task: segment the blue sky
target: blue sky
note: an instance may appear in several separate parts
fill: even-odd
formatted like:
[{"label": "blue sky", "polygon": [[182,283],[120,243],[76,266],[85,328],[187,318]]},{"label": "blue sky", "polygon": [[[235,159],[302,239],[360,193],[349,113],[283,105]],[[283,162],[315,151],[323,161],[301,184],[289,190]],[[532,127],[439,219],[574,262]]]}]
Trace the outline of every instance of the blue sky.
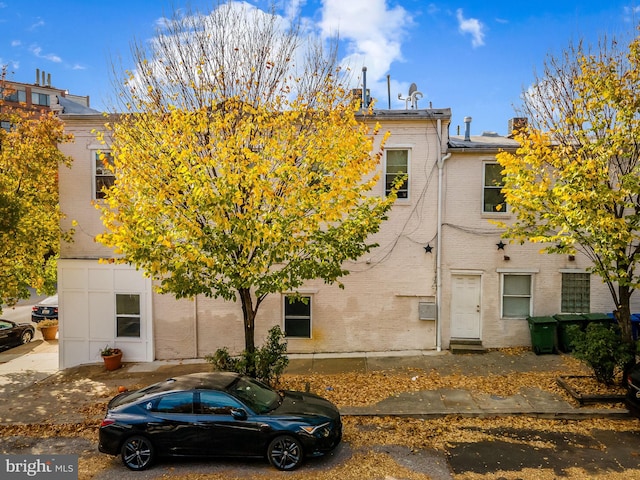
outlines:
[{"label": "blue sky", "polygon": [[[278,3],[282,16],[298,11],[320,35],[338,31],[341,39],[341,56],[356,71],[367,65],[367,85],[381,108],[388,108],[387,79],[390,75],[392,108],[404,108],[405,103],[398,100],[398,93],[405,97],[412,81],[423,94],[418,107],[451,108],[453,115],[450,133],[456,134],[458,125],[464,130],[463,117],[472,116],[472,135],[491,130],[506,135],[508,119],[514,116],[521,92],[532,82],[534,71],[539,71],[548,53],[560,53],[573,41],[583,40],[594,45],[603,36],[629,36],[640,19],[640,7],[636,7],[635,0],[579,1],[566,0],[517,2],[507,1],[331,0],[283,0]],[[41,0],[0,0],[0,65],[7,65],[9,79],[26,83],[34,83],[36,68],[51,74],[52,85],[78,95],[90,95],[92,108],[108,110],[113,90],[110,79],[112,59],[120,57],[127,68],[131,40],[145,41],[152,38],[157,22],[175,7],[184,7],[186,1],[138,0],[71,0],[54,2]],[[212,8],[214,1],[192,0],[187,5],[204,12]],[[268,1],[248,0],[251,5],[266,9]]]}]

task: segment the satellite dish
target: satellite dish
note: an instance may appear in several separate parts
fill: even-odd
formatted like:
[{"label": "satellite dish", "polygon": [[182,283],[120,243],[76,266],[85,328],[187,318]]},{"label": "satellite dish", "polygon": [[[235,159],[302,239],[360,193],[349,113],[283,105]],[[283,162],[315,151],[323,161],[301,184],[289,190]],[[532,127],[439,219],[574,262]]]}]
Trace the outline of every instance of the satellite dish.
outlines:
[{"label": "satellite dish", "polygon": [[417,91],[417,85],[414,83],[412,83],[409,88],[409,96],[410,96],[415,92]]}]

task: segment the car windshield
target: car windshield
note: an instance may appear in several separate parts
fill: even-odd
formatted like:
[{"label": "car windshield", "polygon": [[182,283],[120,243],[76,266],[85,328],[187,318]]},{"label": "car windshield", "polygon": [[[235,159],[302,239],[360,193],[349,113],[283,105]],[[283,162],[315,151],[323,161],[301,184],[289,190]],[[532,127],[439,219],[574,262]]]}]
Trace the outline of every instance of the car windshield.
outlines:
[{"label": "car windshield", "polygon": [[280,394],[267,386],[253,379],[246,377],[240,377],[237,381],[231,384],[226,390],[232,395],[243,402],[255,412],[259,414],[268,412],[280,405],[281,401]]},{"label": "car windshield", "polygon": [[47,305],[56,305],[57,307],[58,301],[58,295],[54,295],[54,296],[49,297],[38,303],[38,305],[46,306]]},{"label": "car windshield", "polygon": [[140,389],[129,392],[123,393],[115,397],[111,400],[109,404],[109,408],[114,408],[123,405],[131,403],[146,395],[150,394],[155,392],[164,390],[164,384],[167,382],[162,382]]}]

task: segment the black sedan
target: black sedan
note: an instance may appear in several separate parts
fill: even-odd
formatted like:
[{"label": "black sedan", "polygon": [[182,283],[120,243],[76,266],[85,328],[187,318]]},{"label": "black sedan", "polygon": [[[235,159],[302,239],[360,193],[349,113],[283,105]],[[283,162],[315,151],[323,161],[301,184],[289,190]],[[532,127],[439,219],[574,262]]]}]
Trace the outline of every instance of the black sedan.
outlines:
[{"label": "black sedan", "polygon": [[317,456],[332,451],[341,441],[342,427],[340,415],[336,407],[326,399],[312,394],[290,391],[276,391],[252,378],[228,372],[213,372],[178,376],[142,389],[120,394],[109,402],[106,415],[99,428],[99,451],[113,455],[121,455],[124,465],[132,470],[142,470],[150,466],[157,456],[266,457],[273,466],[281,470],[292,470],[298,467],[306,456]]},{"label": "black sedan", "polygon": [[34,337],[35,331],[33,325],[26,323],[21,323],[19,324],[9,320],[4,319],[0,319],[0,348],[4,348],[29,343]]},{"label": "black sedan", "polygon": [[43,301],[37,304],[32,307],[32,320],[34,323],[38,323],[41,321],[49,319],[56,320],[58,319],[58,296],[57,294],[43,300]]},{"label": "black sedan", "polygon": [[640,363],[634,366],[630,371],[627,378],[627,387],[626,404],[633,415],[640,417]]}]

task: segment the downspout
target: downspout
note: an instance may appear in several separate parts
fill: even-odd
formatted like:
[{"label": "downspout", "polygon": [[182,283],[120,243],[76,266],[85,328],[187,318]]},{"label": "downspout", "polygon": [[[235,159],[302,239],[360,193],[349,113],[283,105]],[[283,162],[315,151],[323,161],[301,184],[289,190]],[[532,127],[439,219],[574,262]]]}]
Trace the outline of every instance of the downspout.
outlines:
[{"label": "downspout", "polygon": [[447,153],[443,158],[442,153],[442,124],[441,119],[437,119],[438,155],[437,163],[438,167],[438,188],[437,211],[437,231],[436,254],[436,319],[437,323],[436,340],[436,348],[439,353],[442,349],[442,336],[441,313],[441,308],[442,296],[441,292],[442,278],[442,262],[441,258],[442,244],[442,232],[443,182],[443,171],[444,163],[451,157],[451,153]]}]

